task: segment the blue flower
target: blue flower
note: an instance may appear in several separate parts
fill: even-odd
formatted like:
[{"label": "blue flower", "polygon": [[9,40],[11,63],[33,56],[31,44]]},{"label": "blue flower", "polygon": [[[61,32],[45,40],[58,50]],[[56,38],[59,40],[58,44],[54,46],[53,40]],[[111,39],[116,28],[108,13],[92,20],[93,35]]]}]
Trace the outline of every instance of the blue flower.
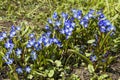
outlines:
[{"label": "blue flower", "polygon": [[31,70],[30,66],[27,66],[25,69],[26,72],[29,73],[31,72]]},{"label": "blue flower", "polygon": [[101,26],[100,29],[101,32],[106,32],[106,27],[105,26]]},{"label": "blue flower", "polygon": [[90,56],[91,61],[93,62],[97,61],[97,57],[95,55],[93,56],[94,55]]},{"label": "blue flower", "polygon": [[11,30],[10,33],[10,37],[14,37],[16,34],[16,30]]},{"label": "blue flower", "polygon": [[31,58],[33,61],[37,59],[37,55],[35,51],[32,51],[30,55],[31,55]]},{"label": "blue flower", "polygon": [[62,11],[61,16],[65,19],[69,18],[68,17],[68,14],[67,14],[63,12]]},{"label": "blue flower", "polygon": [[22,28],[18,26],[16,28],[17,32],[18,31]]},{"label": "blue flower", "polygon": [[16,51],[15,51],[17,56],[21,56],[19,55],[22,54],[22,49],[17,48]]},{"label": "blue flower", "polygon": [[42,49],[42,47],[40,43],[39,42],[35,42],[34,47],[37,51],[41,49]]},{"label": "blue flower", "polygon": [[86,29],[88,26],[89,21],[91,18],[95,18],[94,17],[93,13],[94,15],[94,10],[90,9],[90,10],[87,15],[86,15],[81,19],[80,24],[84,26]]},{"label": "blue flower", "polygon": [[6,52],[6,53],[3,58],[5,60],[9,59],[11,52],[10,51]]},{"label": "blue flower", "polygon": [[23,69],[21,67],[17,67],[19,68],[16,68],[16,72],[19,74],[23,73]]},{"label": "blue flower", "polygon": [[62,47],[62,43],[60,41],[56,43],[58,47]]},{"label": "blue flower", "polygon": [[44,38],[44,39],[43,43],[45,47],[47,47],[51,45],[50,40],[50,38]]},{"label": "blue flower", "polygon": [[105,32],[114,31],[116,30],[114,26],[113,27],[109,20],[105,19],[101,20],[99,20],[98,24],[101,32]]},{"label": "blue flower", "polygon": [[16,30],[16,28],[13,24],[11,27],[11,30]]},{"label": "blue flower", "polygon": [[14,59],[10,58],[8,58],[6,62],[6,64],[10,65],[11,64],[13,63]]},{"label": "blue flower", "polygon": [[110,31],[115,31],[116,29],[114,26],[110,25],[109,25],[106,30],[109,32]]},{"label": "blue flower", "polygon": [[48,19],[48,23],[51,24],[52,24],[52,20],[49,18]]},{"label": "blue flower", "polygon": [[72,8],[73,17],[76,18],[77,18],[77,10],[73,9]]},{"label": "blue flower", "polygon": [[50,30],[50,28],[47,24],[45,27],[46,30]]},{"label": "blue flower", "polygon": [[62,28],[59,32],[62,34],[65,34],[65,30],[63,29]]},{"label": "blue flower", "polygon": [[7,36],[6,32],[1,32],[0,35],[0,40],[1,42],[4,38],[8,37]]},{"label": "blue flower", "polygon": [[7,42],[5,44],[5,48],[9,49],[13,49],[14,45],[11,39],[7,40]]},{"label": "blue flower", "polygon": [[36,36],[34,35],[36,34],[33,33],[29,34],[30,39],[31,38],[34,38]]},{"label": "blue flower", "polygon": [[47,38],[48,37],[53,33],[51,31],[47,31],[46,34]]},{"label": "blue flower", "polygon": [[6,32],[2,32],[1,34],[3,38],[6,38],[7,36]]},{"label": "blue flower", "polygon": [[55,22],[56,26],[60,26],[61,24],[61,22],[59,21],[57,21]]},{"label": "blue flower", "polygon": [[84,26],[86,29],[88,26],[88,20],[84,19],[83,18],[80,22],[80,24]]},{"label": "blue flower", "polygon": [[101,10],[97,12],[98,16],[98,20],[105,19],[106,19],[105,15],[103,14]]},{"label": "blue flower", "polygon": [[94,15],[93,15],[95,11],[91,9],[90,10],[87,15],[89,18],[94,18]]},{"label": "blue flower", "polygon": [[35,38],[31,38],[28,42],[27,47],[28,48],[32,47],[36,41],[36,39]]},{"label": "blue flower", "polygon": [[52,17],[53,19],[57,19],[58,17],[57,12],[54,12],[54,13]]},{"label": "blue flower", "polygon": [[80,20],[82,16],[82,11],[80,10],[77,11],[77,16],[78,20]]}]

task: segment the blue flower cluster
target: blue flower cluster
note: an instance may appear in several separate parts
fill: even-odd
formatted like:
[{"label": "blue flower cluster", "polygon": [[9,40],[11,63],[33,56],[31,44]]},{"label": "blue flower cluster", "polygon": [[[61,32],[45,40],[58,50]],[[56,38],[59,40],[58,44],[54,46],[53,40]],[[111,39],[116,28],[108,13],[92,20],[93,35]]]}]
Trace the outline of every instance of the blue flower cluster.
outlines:
[{"label": "blue flower cluster", "polygon": [[103,13],[100,11],[97,12],[98,16],[98,23],[100,31],[103,32],[115,31],[116,30],[114,26],[111,24],[109,20],[107,20]]},{"label": "blue flower cluster", "polygon": [[[11,53],[12,54],[15,44],[13,42],[13,36],[14,38],[18,30],[19,32],[20,28],[21,27],[18,27],[12,26],[10,32],[8,36],[6,32],[2,32],[0,35],[0,41],[4,41],[2,40],[6,39],[6,43],[4,45],[7,51],[4,57],[3,58],[6,62],[6,64],[10,65],[11,64],[15,61],[14,60],[13,58],[10,58]],[[22,53],[18,50],[20,49],[17,49],[16,54],[17,55]]]},{"label": "blue flower cluster", "polygon": [[3,39],[7,37],[7,36],[6,32],[1,32],[0,35],[0,41],[5,40]]},{"label": "blue flower cluster", "polygon": [[31,71],[31,70],[30,66],[26,66],[24,70],[22,67],[18,67],[17,66],[16,71],[18,74],[22,74],[23,73],[23,69],[26,73],[30,73]]},{"label": "blue flower cluster", "polygon": [[90,10],[87,15],[86,15],[81,19],[80,24],[86,28],[88,27],[89,21],[91,18],[95,18],[94,13],[95,11],[91,9]]},{"label": "blue flower cluster", "polygon": [[[112,30],[113,32],[115,29],[114,25],[113,27],[109,20],[107,20],[102,12],[97,12],[98,16],[94,15],[95,13],[95,11],[91,9],[84,17],[81,10],[77,10],[73,9],[72,12],[72,16],[70,16],[66,13],[62,12],[60,16],[59,16],[57,12],[54,12],[53,16],[52,14],[52,18],[48,18],[48,22],[46,26],[45,27],[45,31],[38,39],[36,38],[34,33],[29,34],[29,38],[26,45],[26,49],[30,49],[30,60],[31,58],[33,62],[34,61],[36,60],[38,55],[37,52],[41,50],[45,47],[48,47],[53,44],[57,45],[58,47],[62,47],[63,45],[61,41],[60,41],[58,37],[55,33],[56,31],[61,34],[65,35],[66,39],[68,39],[72,34],[75,29],[76,25],[75,21],[78,20],[80,25],[81,25],[85,28],[87,28],[90,21],[90,19],[95,18],[97,17],[98,18],[98,22],[99,28],[101,32],[108,32]],[[22,29],[19,27],[12,26],[8,35],[6,32],[1,32],[0,35],[0,42],[5,41],[4,46],[6,49],[6,53],[3,58],[5,61],[5,63],[9,65],[13,63],[14,61],[14,59],[10,57],[12,53],[15,53],[17,57],[21,57],[21,54],[24,53],[24,49],[23,51],[22,48],[18,47],[16,49],[16,44],[14,44],[14,40],[13,40],[17,33],[18,32]],[[23,69],[20,67],[16,68],[16,70],[17,74],[23,73]],[[24,70],[28,73],[30,73],[31,69],[28,65]],[[91,56],[91,60],[94,61],[96,61],[96,56]]]}]

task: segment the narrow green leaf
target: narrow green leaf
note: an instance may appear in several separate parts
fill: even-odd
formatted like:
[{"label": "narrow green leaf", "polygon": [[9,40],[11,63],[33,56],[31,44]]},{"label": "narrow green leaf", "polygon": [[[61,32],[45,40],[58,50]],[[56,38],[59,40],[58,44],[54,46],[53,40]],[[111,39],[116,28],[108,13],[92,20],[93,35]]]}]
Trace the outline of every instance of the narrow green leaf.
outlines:
[{"label": "narrow green leaf", "polygon": [[56,59],[55,63],[57,67],[60,67],[61,65],[61,61],[57,60]]},{"label": "narrow green leaf", "polygon": [[93,65],[89,64],[88,67],[88,69],[90,73],[94,73],[95,70],[94,69]]},{"label": "narrow green leaf", "polygon": [[99,78],[98,76],[98,80],[103,80],[109,76],[106,74],[102,74]]},{"label": "narrow green leaf", "polygon": [[54,70],[50,70],[49,74],[48,72],[48,77],[52,77],[54,74]]},{"label": "narrow green leaf", "polygon": [[95,42],[95,39],[91,39],[93,40],[88,40],[87,43],[91,44]]}]

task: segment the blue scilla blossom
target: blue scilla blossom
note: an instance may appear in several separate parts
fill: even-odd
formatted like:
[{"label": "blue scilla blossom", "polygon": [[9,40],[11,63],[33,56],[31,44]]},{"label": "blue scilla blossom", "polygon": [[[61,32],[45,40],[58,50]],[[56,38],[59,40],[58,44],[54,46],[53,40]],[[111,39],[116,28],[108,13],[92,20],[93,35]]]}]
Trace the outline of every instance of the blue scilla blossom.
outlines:
[{"label": "blue scilla blossom", "polygon": [[46,35],[46,33],[42,34],[42,35],[38,40],[39,45],[40,44],[43,43],[47,36],[48,38],[50,35],[50,33],[48,31]]},{"label": "blue scilla blossom", "polygon": [[105,19],[101,19],[103,20],[99,20],[98,24],[101,32],[105,32],[114,31],[116,30],[114,26],[113,27],[109,20]]},{"label": "blue scilla blossom", "polygon": [[78,10],[72,9],[73,17],[78,19],[79,21],[81,19],[82,15],[82,11],[80,10]]},{"label": "blue scilla blossom", "polygon": [[105,19],[106,19],[105,15],[103,14],[101,10],[97,12],[98,16],[98,20]]},{"label": "blue scilla blossom", "polygon": [[51,31],[47,31],[46,34],[47,38],[48,37],[53,33]]},{"label": "blue scilla blossom", "polygon": [[72,9],[73,17],[76,18],[77,18],[77,10],[76,9]]},{"label": "blue scilla blossom", "polygon": [[0,35],[0,41],[3,41],[4,37]]},{"label": "blue scilla blossom", "polygon": [[61,41],[59,41],[55,36],[53,39],[52,37],[52,42],[58,46],[58,47],[62,47],[62,45]]},{"label": "blue scilla blossom", "polygon": [[62,11],[61,16],[64,18],[62,19],[67,19],[68,18],[68,14],[63,12]]},{"label": "blue scilla blossom", "polygon": [[10,58],[8,58],[6,62],[7,65],[9,65],[13,63],[14,59]]},{"label": "blue scilla blossom", "polygon": [[110,21],[105,19],[106,20],[100,20],[98,23],[99,26],[107,26],[111,25]]},{"label": "blue scilla blossom", "polygon": [[11,30],[16,30],[16,28],[13,24],[11,27]]},{"label": "blue scilla blossom", "polygon": [[16,30],[11,30],[10,33],[10,37],[14,37],[16,34]]},{"label": "blue scilla blossom", "polygon": [[83,11],[79,10],[77,12],[77,18],[80,20],[82,16],[82,12]]},{"label": "blue scilla blossom", "polygon": [[59,32],[62,34],[65,34],[65,30],[63,29],[62,28]]},{"label": "blue scilla blossom", "polygon": [[10,51],[6,52],[6,53],[3,58],[5,60],[9,59],[10,55],[10,54],[13,52]]},{"label": "blue scilla blossom", "polygon": [[97,60],[97,56],[95,55],[91,55],[90,58],[92,62],[98,61]]},{"label": "blue scilla blossom", "polygon": [[48,37],[44,38],[44,39],[43,43],[45,47],[47,47],[51,45],[53,43],[50,42],[50,38],[46,38]]},{"label": "blue scilla blossom", "polygon": [[86,15],[81,19],[80,24],[84,26],[86,28],[87,28],[89,23],[89,19],[94,18],[94,10],[90,9],[90,10],[87,15]]},{"label": "blue scilla blossom", "polygon": [[31,72],[31,70],[30,66],[26,66],[25,69],[26,72],[29,73]]},{"label": "blue scilla blossom", "polygon": [[11,53],[12,55],[12,49],[9,49],[6,53],[4,57],[2,58],[9,59],[10,55]]},{"label": "blue scilla blossom", "polygon": [[48,19],[48,23],[51,24],[52,24],[52,20],[49,18]]},{"label": "blue scilla blossom", "polygon": [[16,72],[19,74],[23,73],[23,69],[21,67],[17,67],[19,68],[16,68]]},{"label": "blue scilla blossom", "polygon": [[80,24],[84,26],[86,29],[88,26],[88,22],[90,22],[86,19],[82,19],[80,22]]},{"label": "blue scilla blossom", "polygon": [[46,30],[50,30],[50,28],[47,24],[45,27]]},{"label": "blue scilla blossom", "polygon": [[7,36],[6,32],[1,32],[0,35],[0,40],[1,42],[4,38],[8,37]]},{"label": "blue scilla blossom", "polygon": [[53,39],[52,38],[53,43],[57,44],[59,41],[55,36]]},{"label": "blue scilla blossom", "polygon": [[106,32],[106,27],[105,26],[101,26],[100,29],[101,32]]},{"label": "blue scilla blossom", "polygon": [[106,31],[110,32],[108,31],[116,31],[116,28],[114,26],[110,25],[109,25],[106,30]]},{"label": "blue scilla blossom", "polygon": [[62,43],[59,41],[60,42],[56,43],[58,47],[62,47]]},{"label": "blue scilla blossom", "polygon": [[31,38],[28,42],[27,44],[27,48],[29,48],[33,46],[36,41],[36,39],[35,38]]},{"label": "blue scilla blossom", "polygon": [[37,51],[42,49],[42,47],[40,43],[39,42],[35,42],[34,47],[36,51],[37,49]]},{"label": "blue scilla blossom", "polygon": [[34,35],[36,34],[33,33],[29,34],[30,39],[31,38],[34,38],[36,36]]},{"label": "blue scilla blossom", "polygon": [[61,22],[60,21],[56,21],[55,24],[56,26],[60,26],[61,24]]},{"label": "blue scilla blossom", "polygon": [[73,22],[74,20],[73,16],[72,18],[65,20],[64,25],[64,27],[59,31],[61,34],[65,34],[66,35],[66,39],[68,39],[70,35],[71,35],[73,30],[74,30],[76,24]]},{"label": "blue scilla blossom", "polygon": [[91,9],[90,10],[87,15],[89,18],[94,18],[94,13],[95,11]]},{"label": "blue scilla blossom", "polygon": [[22,53],[22,49],[17,48],[16,51],[15,51],[17,56],[20,56]]},{"label": "blue scilla blossom", "polygon": [[33,61],[37,59],[37,55],[35,51],[32,51],[30,55],[32,60],[33,60]]},{"label": "blue scilla blossom", "polygon": [[7,42],[5,44],[5,48],[9,49],[13,49],[14,45],[12,40],[11,39],[7,40]]},{"label": "blue scilla blossom", "polygon": [[52,17],[53,19],[57,19],[58,17],[57,11],[56,13],[55,11]]},{"label": "blue scilla blossom", "polygon": [[10,30],[10,37],[14,37],[16,34],[16,27],[13,25]]},{"label": "blue scilla blossom", "polygon": [[1,35],[2,37],[6,38],[7,37],[7,33],[6,32],[2,32]]},{"label": "blue scilla blossom", "polygon": [[17,26],[16,29],[18,31],[22,28],[19,26]]}]

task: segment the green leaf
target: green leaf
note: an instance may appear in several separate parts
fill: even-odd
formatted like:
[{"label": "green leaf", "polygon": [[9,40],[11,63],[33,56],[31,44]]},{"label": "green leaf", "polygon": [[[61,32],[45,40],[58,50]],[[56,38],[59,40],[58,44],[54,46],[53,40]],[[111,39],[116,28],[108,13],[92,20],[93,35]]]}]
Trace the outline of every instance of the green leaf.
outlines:
[{"label": "green leaf", "polygon": [[88,67],[88,69],[90,73],[94,73],[95,69],[94,71],[94,68],[92,64],[89,64]]},{"label": "green leaf", "polygon": [[61,65],[61,61],[57,60],[56,59],[55,63],[57,67],[60,67]]},{"label": "green leaf", "polygon": [[92,64],[91,60],[90,60],[85,56],[83,54],[79,53],[80,52],[75,50],[69,49],[68,52],[71,52],[75,54],[80,55],[78,56],[82,58],[80,59],[83,59],[85,63],[90,64]]},{"label": "green leaf", "polygon": [[84,54],[88,57],[90,57],[92,53],[86,53]]},{"label": "green leaf", "polygon": [[48,74],[48,77],[52,77],[54,74],[54,70],[50,70]]},{"label": "green leaf", "polygon": [[31,74],[27,76],[28,79],[32,79],[33,78],[33,74],[32,76]]},{"label": "green leaf", "polygon": [[105,37],[103,37],[103,38],[100,42],[100,47],[99,45],[100,49],[100,51],[107,40],[108,42],[108,38],[109,38],[112,31],[110,31],[110,33],[109,31]]},{"label": "green leaf", "polygon": [[98,80],[103,80],[109,76],[106,74],[102,74],[99,78],[98,76]]},{"label": "green leaf", "polygon": [[95,42],[95,39],[91,39],[93,40],[88,40],[87,43],[91,44]]}]

